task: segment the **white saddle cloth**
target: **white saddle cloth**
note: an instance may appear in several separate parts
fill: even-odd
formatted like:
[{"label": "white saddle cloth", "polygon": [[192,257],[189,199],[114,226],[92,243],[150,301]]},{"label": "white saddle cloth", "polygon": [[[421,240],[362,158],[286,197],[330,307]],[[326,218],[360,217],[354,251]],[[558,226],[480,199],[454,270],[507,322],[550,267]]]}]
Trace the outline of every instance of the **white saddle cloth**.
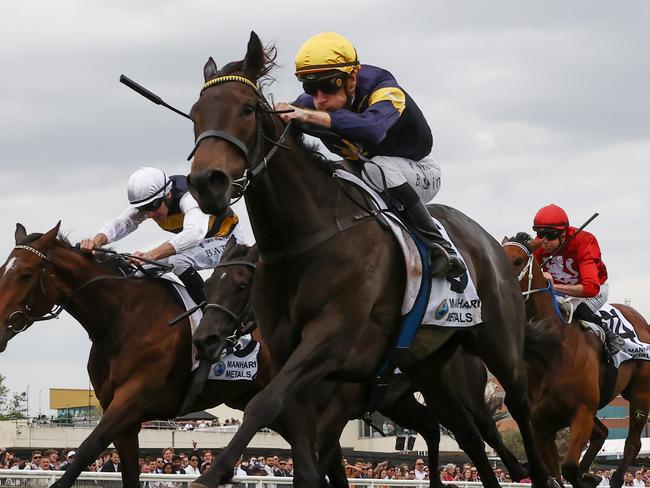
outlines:
[{"label": "white saddle cloth", "polygon": [[[250,333],[243,336],[231,347],[224,350],[219,361],[211,365],[208,380],[231,381],[250,381],[256,378],[258,367],[258,358],[260,346],[252,337]],[[179,278],[174,273],[167,273],[161,277],[172,282],[183,302],[186,310],[192,309],[196,305],[189,295]],[[191,331],[193,336],[199,325],[202,317],[202,311],[198,310],[189,316]],[[192,372],[198,367],[199,362],[196,358],[197,354],[194,344],[192,344]]]},{"label": "white saddle cloth", "polygon": [[[431,280],[431,291],[427,307],[422,324],[459,328],[473,326],[481,323],[481,303],[473,280],[469,272],[461,277],[456,279],[453,288],[451,283],[443,278],[436,278]],[[404,255],[407,275],[406,289],[401,313],[405,315],[412,309],[419,291],[422,279],[422,262],[414,240],[399,219],[391,213],[385,213],[391,230],[398,242]],[[336,176],[354,184],[369,194],[380,210],[388,207],[379,194],[354,175],[344,170],[336,170]],[[460,258],[464,261],[463,257],[440,222],[434,219],[444,237],[450,242]]]}]

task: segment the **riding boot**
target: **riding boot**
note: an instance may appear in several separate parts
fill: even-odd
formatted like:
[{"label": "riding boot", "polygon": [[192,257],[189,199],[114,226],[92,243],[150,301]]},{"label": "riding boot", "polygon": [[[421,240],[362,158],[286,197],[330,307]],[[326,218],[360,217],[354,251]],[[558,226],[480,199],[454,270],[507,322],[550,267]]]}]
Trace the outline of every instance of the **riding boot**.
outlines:
[{"label": "riding boot", "polygon": [[581,303],[575,308],[574,317],[580,320],[583,320],[598,325],[604,333],[606,346],[612,356],[618,353],[622,348],[624,344],[624,339],[615,333],[608,327],[604,324],[601,317],[590,309],[585,303]]},{"label": "riding boot", "polygon": [[178,276],[184,285],[189,295],[195,303],[198,305],[208,300],[207,299],[204,289],[204,281],[199,273],[194,268],[190,267]]},{"label": "riding boot", "polygon": [[431,276],[445,276],[451,278],[460,276],[466,272],[466,268],[463,262],[457,255],[451,244],[443,236],[426,208],[415,191],[407,182],[403,184],[389,189],[389,193],[403,204],[404,208],[403,212],[410,222],[424,237],[432,252],[431,261]]}]

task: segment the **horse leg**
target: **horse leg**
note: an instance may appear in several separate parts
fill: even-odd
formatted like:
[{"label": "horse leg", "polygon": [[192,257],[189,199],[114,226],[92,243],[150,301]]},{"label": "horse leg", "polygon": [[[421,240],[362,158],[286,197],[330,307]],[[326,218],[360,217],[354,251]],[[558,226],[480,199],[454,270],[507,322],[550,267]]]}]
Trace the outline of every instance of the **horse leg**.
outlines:
[{"label": "horse leg", "polygon": [[[482,358],[488,368],[496,377],[504,389],[505,393],[504,403],[519,428],[529,464],[529,471],[533,487],[538,488],[546,487],[549,482],[547,468],[539,461],[539,454],[534,444],[530,421],[530,407],[528,399],[528,385],[526,368],[522,358],[514,357],[512,351],[508,352],[502,343],[502,336],[494,337],[486,332],[479,334],[478,339],[484,343],[480,346],[474,343],[469,349],[476,352],[478,356]],[[491,327],[491,323],[485,323],[478,326],[479,329]]]},{"label": "horse leg", "polygon": [[581,453],[591,435],[594,425],[594,414],[593,410],[584,405],[579,405],[576,410],[576,413],[570,424],[570,434],[568,444],[568,448],[562,463],[561,470],[564,477],[575,488],[582,488],[587,486],[583,482],[578,475],[578,464]]},{"label": "horse leg", "polygon": [[608,428],[596,417],[594,417],[594,425],[589,442],[589,446],[582,459],[579,465],[579,474],[582,475],[584,482],[591,483],[596,487],[600,482],[602,478],[591,476],[587,474],[596,456],[602,447],[608,435]]},{"label": "horse leg", "polygon": [[[332,317],[322,316],[308,327],[312,333],[299,344],[293,353],[268,386],[253,397],[246,407],[242,424],[228,445],[220,454],[207,472],[202,475],[192,484],[195,488],[212,487],[229,480],[232,476],[234,466],[237,460],[255,434],[263,427],[271,425],[279,416],[291,400],[309,391],[314,385],[318,385],[329,374],[339,369],[346,358],[337,352],[347,353],[348,349],[331,325]],[[301,486],[316,488],[320,486],[320,477],[314,468],[315,476],[308,480],[303,480]],[[296,416],[294,423],[306,422],[305,416]]]},{"label": "horse leg", "polygon": [[628,467],[634,462],[641,448],[641,434],[647,422],[650,403],[650,395],[646,385],[633,384],[628,396],[630,402],[629,407],[629,428],[627,437],[625,443],[623,459],[613,475],[611,476],[610,485],[613,488],[620,488],[623,483],[623,476]]},{"label": "horse leg", "polygon": [[425,398],[427,405],[435,406],[435,413],[440,422],[452,431],[459,446],[471,458],[475,465],[484,487],[496,488],[500,486],[485,452],[485,447],[479,431],[470,414],[461,400],[457,397],[453,391],[445,391],[445,398],[441,398],[436,382],[432,384],[430,371],[435,370],[437,361],[430,359],[418,362],[416,366],[406,366],[402,368],[406,373],[408,377]]},{"label": "horse leg", "polygon": [[51,487],[62,488],[68,488],[72,486],[81,472],[96,459],[108,446],[114,438],[124,432],[133,425],[134,419],[138,419],[142,409],[139,404],[140,396],[136,392],[141,390],[141,384],[135,384],[131,387],[127,386],[117,390],[114,397],[97,426],[78,448],[74,459],[61,478],[54,483]]},{"label": "horse leg", "polygon": [[[428,451],[428,463],[429,467],[438,466],[439,456],[440,428],[436,417],[432,414],[431,409],[421,404],[413,397],[413,393],[409,390],[408,394],[398,398],[397,400],[386,405],[382,404],[379,410],[382,415],[388,417],[403,428],[417,431],[424,439],[427,445]],[[439,476],[430,476],[430,488],[442,488],[443,484]]]},{"label": "horse leg", "polygon": [[557,428],[551,427],[545,424],[543,419],[539,421],[533,421],[533,433],[535,442],[542,461],[548,469],[550,474],[560,486],[563,486],[560,470],[560,458],[556,442]]},{"label": "horse leg", "polygon": [[138,463],[139,457],[139,448],[138,435],[141,424],[140,423],[115,437],[114,442],[115,446],[119,453],[122,470],[122,486],[125,488],[140,488],[139,477],[140,472]]},{"label": "horse leg", "polygon": [[510,475],[513,482],[518,482],[527,476],[527,472],[513,453],[506,447],[493,419],[492,414],[488,410],[483,399],[482,404],[476,405],[472,412],[475,422],[485,442],[495,450],[504,464]]}]

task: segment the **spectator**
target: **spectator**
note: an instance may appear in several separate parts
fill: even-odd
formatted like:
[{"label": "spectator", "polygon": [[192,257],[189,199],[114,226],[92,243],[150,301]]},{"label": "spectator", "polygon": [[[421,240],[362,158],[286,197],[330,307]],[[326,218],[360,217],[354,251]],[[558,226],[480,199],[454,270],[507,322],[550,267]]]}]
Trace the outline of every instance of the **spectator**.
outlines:
[{"label": "spectator", "polygon": [[43,456],[41,460],[40,466],[40,470],[44,470],[49,471],[53,469],[51,463],[50,458],[46,456]]},{"label": "spectator", "polygon": [[496,468],[494,471],[496,477],[499,482],[503,482],[505,481],[505,477],[502,469],[500,468]]},{"label": "spectator", "polygon": [[182,467],[182,462],[180,456],[176,455],[172,456],[172,460],[171,464],[173,469],[173,473],[176,474],[186,474],[186,472]]},{"label": "spectator", "polygon": [[189,459],[187,455],[183,452],[178,454],[181,460],[181,467],[184,469],[188,467],[189,465]]},{"label": "spectator", "polygon": [[101,469],[101,472],[121,472],[121,467],[119,455],[117,451],[118,450],[114,450],[110,453],[110,457],[108,461],[104,463]]},{"label": "spectator", "polygon": [[[210,462],[204,462],[201,466],[201,474],[205,473],[209,468],[210,468],[211,464]],[[235,471],[235,475],[238,476],[246,476],[246,474],[244,471],[242,475],[238,473],[237,468]]]},{"label": "spectator", "polygon": [[626,472],[624,475],[624,481],[623,486],[634,486],[633,481],[633,477],[631,473],[630,472]]},{"label": "spectator", "polygon": [[269,476],[274,476],[275,460],[273,456],[269,456],[267,457],[266,458],[264,468],[268,475]]},{"label": "spectator", "polygon": [[186,474],[200,475],[199,464],[199,459],[197,455],[193,453],[189,459],[189,464],[185,469],[184,467]]},{"label": "spectator", "polygon": [[162,454],[162,455],[164,463],[172,464],[172,459],[174,455],[174,449],[171,447],[170,447],[163,449]]},{"label": "spectator", "polygon": [[46,452],[46,456],[48,457],[50,461],[50,465],[52,470],[58,470],[59,468],[59,460],[58,462],[59,455],[57,450],[53,449],[48,449]]},{"label": "spectator", "polygon": [[292,458],[288,458],[285,464],[288,478],[289,477],[293,477],[294,475],[294,469],[293,460]]},{"label": "spectator", "polygon": [[477,468],[472,466],[470,469],[471,473],[471,477],[470,481],[475,482],[479,482],[480,480],[480,478],[478,474]]},{"label": "spectator", "polygon": [[75,457],[76,453],[76,451],[72,450],[67,452],[66,457],[64,463],[63,461],[59,467],[59,470],[63,471],[67,470],[70,465],[73,461]]},{"label": "spectator", "polygon": [[[416,480],[421,480],[426,479],[427,473],[424,469],[424,459],[415,459],[415,465],[413,471]],[[451,463],[445,466],[445,470],[442,474],[441,480],[446,481],[454,481],[454,471],[457,467]]]}]

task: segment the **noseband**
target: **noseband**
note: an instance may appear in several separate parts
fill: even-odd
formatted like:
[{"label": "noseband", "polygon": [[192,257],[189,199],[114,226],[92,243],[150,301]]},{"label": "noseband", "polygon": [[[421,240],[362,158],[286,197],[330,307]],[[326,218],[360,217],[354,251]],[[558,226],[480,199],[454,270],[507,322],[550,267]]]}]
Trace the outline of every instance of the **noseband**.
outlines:
[{"label": "noseband", "polygon": [[525,296],[524,301],[527,301],[531,295],[535,293],[548,291],[552,293],[552,284],[548,281],[546,288],[532,289],[534,256],[526,246],[516,241],[509,241],[502,244],[502,247],[514,246],[525,252],[528,258],[527,263],[517,277],[517,279],[520,283],[528,274],[528,285],[526,291],[522,292],[522,296]]},{"label": "noseband", "polygon": [[[288,123],[278,139],[274,141],[265,135],[261,123],[257,120],[257,127],[256,146],[263,138],[273,145],[270,151],[256,162],[251,161],[251,153],[245,143],[235,136],[224,131],[216,129],[204,130],[195,140],[195,145],[187,160],[190,160],[195,154],[201,142],[210,138],[215,138],[223,140],[231,144],[243,157],[247,164],[246,169],[242,177],[232,181],[231,184],[238,188],[236,199],[241,198],[251,182],[265,171],[271,159],[280,147],[287,149],[283,144],[292,123]],[[242,83],[251,88],[255,93],[260,108],[266,113],[273,114],[290,112],[292,110],[280,111],[273,110],[254,82],[242,76],[232,75],[225,75],[207,81],[202,87],[200,95],[207,89],[218,84],[230,82]],[[260,118],[258,113],[256,119]]]}]

